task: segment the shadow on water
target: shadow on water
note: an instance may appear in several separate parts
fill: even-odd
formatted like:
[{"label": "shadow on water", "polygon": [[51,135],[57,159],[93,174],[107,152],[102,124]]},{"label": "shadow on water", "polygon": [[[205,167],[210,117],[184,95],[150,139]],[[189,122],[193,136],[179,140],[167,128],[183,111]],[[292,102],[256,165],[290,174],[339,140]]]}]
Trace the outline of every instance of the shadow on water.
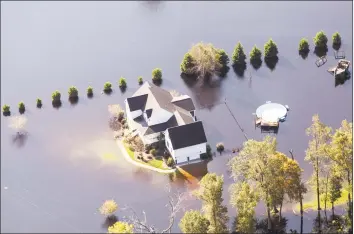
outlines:
[{"label": "shadow on water", "polygon": [[351,76],[351,75],[350,71],[348,71],[343,74],[344,75],[337,76],[334,78],[335,82],[335,87],[340,86],[338,85],[342,85],[348,80],[350,80]]},{"label": "shadow on water", "polygon": [[250,60],[250,62],[252,66],[255,70],[258,70],[262,65],[262,60],[260,59],[252,59],[254,60]]},{"label": "shadow on water", "polygon": [[238,78],[244,78],[244,74],[246,69],[247,69],[247,65],[246,63],[244,64],[236,65],[236,64],[232,66],[234,71],[234,72]]},{"label": "shadow on water", "polygon": [[117,221],[118,223],[119,219],[116,215],[111,215],[107,217],[106,217],[104,222],[103,222],[101,226],[102,226],[102,228],[106,229],[107,231],[108,227],[113,226]]},{"label": "shadow on water", "polygon": [[303,60],[306,60],[309,54],[309,50],[305,50],[307,51],[300,51],[298,52],[300,56]]},{"label": "shadow on water", "polygon": [[26,132],[17,132],[12,138],[12,143],[16,145],[19,148],[23,147],[25,144],[28,138],[28,133]]},{"label": "shadow on water", "polygon": [[326,56],[328,51],[328,47],[327,46],[325,47],[315,47],[314,52],[314,54],[318,57]]},{"label": "shadow on water", "polygon": [[74,106],[77,105],[78,101],[79,101],[79,97],[69,97],[68,101],[69,101],[70,104]]},{"label": "shadow on water", "polygon": [[59,101],[52,101],[52,105],[55,109],[59,109],[62,105],[62,104],[61,100],[57,100]]},{"label": "shadow on water", "polygon": [[267,67],[272,71],[274,70],[279,60],[278,56],[274,56],[276,57],[269,58],[265,58],[264,60]]},{"label": "shadow on water", "polygon": [[341,48],[341,43],[334,43],[336,44],[332,44],[332,48],[337,51]]}]

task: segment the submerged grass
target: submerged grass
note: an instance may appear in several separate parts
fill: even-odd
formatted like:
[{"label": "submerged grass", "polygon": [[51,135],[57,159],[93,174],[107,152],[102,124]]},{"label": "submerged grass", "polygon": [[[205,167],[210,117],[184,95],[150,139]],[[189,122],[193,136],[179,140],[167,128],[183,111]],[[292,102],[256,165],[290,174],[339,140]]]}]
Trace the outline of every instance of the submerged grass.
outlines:
[{"label": "submerged grass", "polygon": [[150,160],[146,163],[139,160],[135,159],[134,154],[134,152],[130,150],[128,145],[125,143],[124,142],[124,147],[128,154],[131,158],[133,160],[137,162],[142,164],[149,165],[156,168],[165,170],[169,170],[169,168],[167,168],[163,167],[163,161],[161,160],[154,159]]},{"label": "submerged grass", "polygon": [[[348,200],[348,191],[345,189],[343,189],[341,195],[341,197],[333,204],[336,206],[344,205],[347,204]],[[304,202],[303,207],[304,211],[309,210],[317,210],[317,199],[315,196],[311,201],[307,202]],[[320,203],[322,211],[324,209],[325,203],[322,199],[321,199]],[[327,202],[327,210],[331,210],[331,203],[329,202]],[[300,205],[298,204],[296,204],[296,212],[299,212],[300,210]]]}]

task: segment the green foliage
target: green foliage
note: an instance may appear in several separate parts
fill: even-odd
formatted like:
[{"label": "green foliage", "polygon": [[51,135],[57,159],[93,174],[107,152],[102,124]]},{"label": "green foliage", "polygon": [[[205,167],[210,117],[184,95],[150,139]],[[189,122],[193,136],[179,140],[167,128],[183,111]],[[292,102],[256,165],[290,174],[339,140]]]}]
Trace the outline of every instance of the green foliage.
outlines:
[{"label": "green foliage", "polygon": [[252,49],[250,53],[250,60],[252,61],[261,60],[262,54],[261,50],[255,45]]},{"label": "green foliage", "polygon": [[112,91],[112,84],[110,82],[106,82],[104,85],[104,90],[103,88],[104,92],[106,92],[107,93]]},{"label": "green foliage", "polygon": [[193,71],[192,70],[195,64],[195,62],[191,54],[190,53],[186,53],[184,56],[184,57],[180,66],[181,72],[188,75],[193,75]]},{"label": "green foliage", "polygon": [[92,96],[93,94],[93,89],[90,85],[87,89],[87,94],[88,96]]},{"label": "green foliage", "polygon": [[313,39],[315,46],[319,48],[326,48],[327,46],[328,39],[324,32],[325,31],[321,31],[316,34],[316,35]]},{"label": "green foliage", "polygon": [[141,76],[138,77],[138,82],[140,85],[143,84],[143,77]]},{"label": "green foliage", "polygon": [[276,43],[271,39],[269,39],[269,41],[265,43],[264,48],[264,54],[265,58],[272,58],[277,57],[278,53],[278,49]]},{"label": "green foliage", "polygon": [[308,52],[309,50],[309,44],[307,39],[306,38],[302,38],[300,41],[299,46],[299,52]]},{"label": "green foliage", "polygon": [[205,217],[206,217],[210,224],[207,233],[228,233],[227,222],[228,224],[229,218],[227,215],[227,207],[222,204],[223,200],[222,196],[223,188],[223,176],[218,176],[214,173],[209,173],[204,176],[200,182],[200,188],[194,192],[195,196],[202,201],[202,209],[204,212]]},{"label": "green foliage", "polygon": [[179,226],[182,232],[185,233],[207,233],[209,225],[209,223],[208,219],[203,216],[200,211],[195,210],[191,210],[186,212],[180,221]]},{"label": "green foliage", "polygon": [[113,214],[118,208],[118,207],[117,203],[113,200],[106,200],[103,204],[99,209],[99,210],[102,215],[108,216]]},{"label": "green foliage", "polygon": [[134,226],[125,222],[117,221],[119,222],[114,223],[114,225],[110,226],[108,229],[108,233],[134,233],[133,230],[134,230]]},{"label": "green foliage", "polygon": [[52,101],[55,102],[59,102],[61,98],[61,93],[57,90],[53,92],[52,95]]},{"label": "green foliage", "polygon": [[175,163],[172,157],[169,157],[167,161],[167,166],[169,167],[173,167]]},{"label": "green foliage", "polygon": [[25,104],[23,102],[19,102],[18,107],[20,112],[25,111]]},{"label": "green foliage", "polygon": [[217,151],[220,153],[223,151],[224,151],[224,144],[220,142],[221,143],[217,143],[216,146]]},{"label": "green foliage", "polygon": [[231,195],[230,202],[232,206],[236,208],[237,211],[236,230],[239,233],[255,233],[255,226],[256,222],[255,215],[255,208],[259,200],[259,196],[257,192],[252,189],[247,182],[236,183],[231,185],[230,190]]},{"label": "green foliage", "polygon": [[159,68],[155,68],[152,72],[152,80],[155,82],[160,82],[162,79],[162,70]]},{"label": "green foliage", "polygon": [[341,43],[341,37],[339,33],[337,32],[335,32],[332,36],[332,40],[334,45],[340,45]]},{"label": "green foliage", "polygon": [[10,113],[10,106],[5,104],[4,106],[3,104],[2,110],[4,114]]},{"label": "green foliage", "polygon": [[127,87],[127,83],[125,78],[123,77],[122,76],[119,80],[119,87],[122,88],[126,88]]},{"label": "green foliage", "polygon": [[39,97],[38,99],[37,97],[36,102],[37,107],[41,107],[42,105],[42,101]]},{"label": "green foliage", "polygon": [[219,49],[217,54],[219,55],[217,56],[220,64],[225,67],[226,66],[227,66],[229,62],[229,58],[226,52],[224,51],[226,50],[220,49]]},{"label": "green foliage", "polygon": [[149,153],[153,155],[154,156],[156,156],[157,152],[156,149],[151,149]]},{"label": "green foliage", "polygon": [[78,91],[76,87],[75,86],[71,86],[68,91],[69,97],[70,98],[77,98],[78,96]]},{"label": "green foliage", "polygon": [[232,59],[233,65],[237,65],[242,66],[246,64],[246,56],[244,52],[244,49],[241,43],[239,42],[238,42],[235,47],[232,55]]}]

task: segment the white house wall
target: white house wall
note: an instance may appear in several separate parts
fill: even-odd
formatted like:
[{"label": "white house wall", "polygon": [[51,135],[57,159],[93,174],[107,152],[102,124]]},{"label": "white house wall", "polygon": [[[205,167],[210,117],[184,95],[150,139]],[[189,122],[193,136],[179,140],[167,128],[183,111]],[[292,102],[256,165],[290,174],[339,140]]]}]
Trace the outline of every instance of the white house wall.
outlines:
[{"label": "white house wall", "polygon": [[125,102],[126,112],[126,116],[129,128],[132,130],[135,130],[131,128],[134,126],[134,124],[133,126],[132,121],[134,121],[132,118],[130,111],[129,105],[128,104],[126,100]]}]

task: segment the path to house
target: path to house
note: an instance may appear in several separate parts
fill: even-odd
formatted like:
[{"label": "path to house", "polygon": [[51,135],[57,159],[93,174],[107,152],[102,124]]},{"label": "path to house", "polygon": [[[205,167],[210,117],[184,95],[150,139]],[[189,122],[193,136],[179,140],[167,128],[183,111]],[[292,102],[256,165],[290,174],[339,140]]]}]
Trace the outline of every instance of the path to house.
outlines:
[{"label": "path to house", "polygon": [[173,173],[177,170],[175,169],[165,170],[153,167],[149,165],[144,164],[134,161],[128,154],[123,144],[122,145],[122,141],[117,139],[117,141],[116,139],[117,144],[121,150],[125,159],[132,164],[134,164],[136,166],[144,168],[157,172],[167,174]]}]

